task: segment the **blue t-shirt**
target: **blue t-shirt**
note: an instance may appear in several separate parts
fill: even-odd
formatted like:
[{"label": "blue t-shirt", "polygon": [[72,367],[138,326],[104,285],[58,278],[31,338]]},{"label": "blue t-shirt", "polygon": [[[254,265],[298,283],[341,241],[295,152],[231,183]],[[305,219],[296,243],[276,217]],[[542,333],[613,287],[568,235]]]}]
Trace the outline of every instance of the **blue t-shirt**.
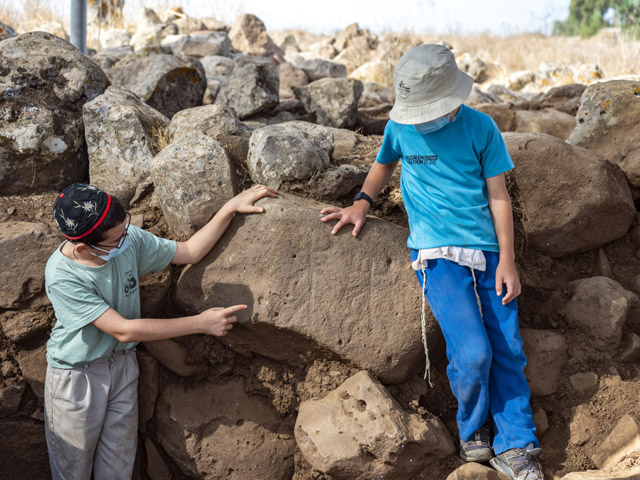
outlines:
[{"label": "blue t-shirt", "polygon": [[489,207],[485,179],[509,171],[514,165],[496,123],[487,115],[462,104],[454,121],[437,131],[429,134],[420,134],[413,125],[403,125],[390,120],[386,126],[382,145],[376,160],[379,164],[389,164],[402,159],[401,191],[409,221],[410,233],[407,244],[411,249],[422,249],[449,246],[477,249],[499,252],[498,243]]}]

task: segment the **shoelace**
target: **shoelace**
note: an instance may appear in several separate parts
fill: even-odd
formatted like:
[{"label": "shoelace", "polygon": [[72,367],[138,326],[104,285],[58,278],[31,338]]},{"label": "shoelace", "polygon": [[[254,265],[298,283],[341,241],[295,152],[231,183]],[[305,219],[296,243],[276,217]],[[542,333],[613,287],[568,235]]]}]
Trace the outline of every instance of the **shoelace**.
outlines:
[{"label": "shoelace", "polygon": [[474,434],[473,438],[467,441],[462,442],[465,447],[472,450],[476,448],[489,446],[491,442],[491,434],[490,427],[486,424],[477,430]]},{"label": "shoelace", "polygon": [[521,478],[525,480],[529,478],[529,473],[533,473],[535,475],[531,478],[539,478],[538,474],[540,471],[538,464],[537,459],[531,455],[524,449],[516,448],[504,453],[505,458],[515,473],[519,478],[521,473],[525,472],[528,474]]}]

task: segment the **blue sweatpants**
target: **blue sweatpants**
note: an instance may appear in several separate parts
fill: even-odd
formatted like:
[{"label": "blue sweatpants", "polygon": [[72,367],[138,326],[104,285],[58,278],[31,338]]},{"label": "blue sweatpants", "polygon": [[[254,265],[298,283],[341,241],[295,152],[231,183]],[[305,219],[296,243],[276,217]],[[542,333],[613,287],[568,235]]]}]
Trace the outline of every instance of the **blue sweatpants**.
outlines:
[{"label": "blue sweatpants", "polygon": [[[448,362],[447,372],[452,391],[458,401],[457,422],[460,438],[465,441],[469,440],[477,430],[491,414],[496,432],[493,445],[495,453],[499,454],[511,448],[524,448],[530,443],[538,447],[530,404],[530,392],[524,373],[526,363],[518,322],[517,301],[513,300],[504,307],[495,290],[495,272],[500,257],[497,253],[485,251],[486,271],[475,270],[477,289],[482,309],[481,313],[477,302],[471,268],[443,259],[429,260],[426,272],[425,296],[444,334]],[[422,271],[415,271],[422,288],[424,278]],[[411,260],[416,261],[418,250],[411,250]],[[503,296],[507,293],[504,287]]]}]

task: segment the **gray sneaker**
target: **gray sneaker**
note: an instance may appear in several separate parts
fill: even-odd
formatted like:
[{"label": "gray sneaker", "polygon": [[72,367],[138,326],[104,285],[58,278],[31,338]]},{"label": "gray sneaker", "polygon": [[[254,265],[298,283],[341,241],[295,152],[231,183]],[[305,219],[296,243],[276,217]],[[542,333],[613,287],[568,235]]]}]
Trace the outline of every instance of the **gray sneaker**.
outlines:
[{"label": "gray sneaker", "polygon": [[[544,476],[538,458],[524,448],[515,448],[506,451],[498,455],[489,461],[491,466],[499,472],[505,475],[511,480],[544,480]],[[541,449],[534,449],[530,452],[537,453],[541,453]]]},{"label": "gray sneaker", "polygon": [[478,429],[470,440],[466,441],[460,440],[460,458],[466,462],[486,462],[494,457],[494,452],[491,446],[492,435],[491,420],[487,420],[487,422]]}]

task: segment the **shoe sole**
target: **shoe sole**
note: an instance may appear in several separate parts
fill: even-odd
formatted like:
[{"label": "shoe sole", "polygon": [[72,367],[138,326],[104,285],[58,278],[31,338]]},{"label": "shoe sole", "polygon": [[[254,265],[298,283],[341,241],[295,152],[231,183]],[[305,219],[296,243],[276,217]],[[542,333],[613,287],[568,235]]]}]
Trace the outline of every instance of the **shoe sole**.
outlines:
[{"label": "shoe sole", "polygon": [[495,457],[494,452],[488,449],[483,453],[479,452],[475,455],[470,456],[465,454],[463,451],[460,451],[459,457],[466,462],[473,462],[484,463],[488,462]]}]

